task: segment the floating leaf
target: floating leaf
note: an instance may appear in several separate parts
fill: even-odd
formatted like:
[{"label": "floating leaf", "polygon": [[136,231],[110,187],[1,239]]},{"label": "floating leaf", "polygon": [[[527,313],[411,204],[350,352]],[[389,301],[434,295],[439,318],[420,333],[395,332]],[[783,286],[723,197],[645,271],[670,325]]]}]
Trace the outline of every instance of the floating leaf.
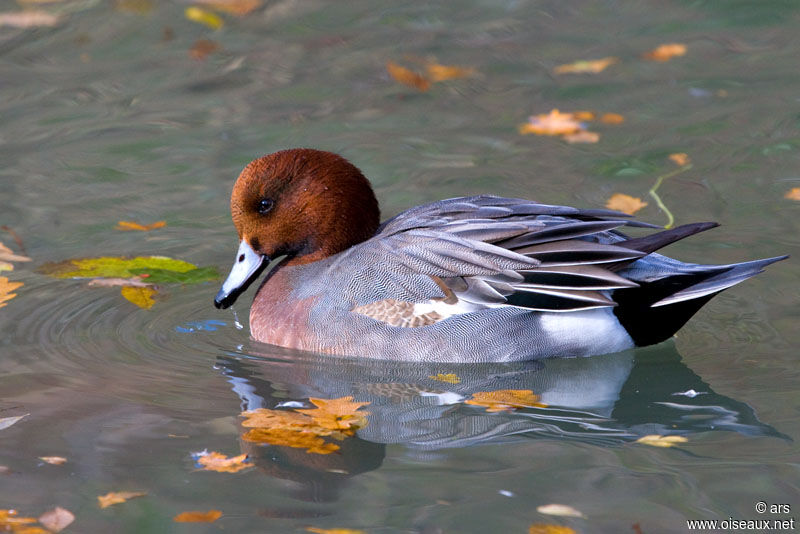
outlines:
[{"label": "floating leaf", "polygon": [[434,380],[452,384],[458,384],[462,381],[456,374],[452,373],[446,373],[448,374],[440,373],[428,377]]},{"label": "floating leaf", "polygon": [[539,523],[530,525],[528,534],[577,534],[575,530],[569,527],[560,525]]},{"label": "floating leaf", "polygon": [[307,453],[322,454],[329,454],[340,449],[340,446],[334,443],[327,442],[318,434],[307,431],[297,431],[279,428],[254,428],[242,434],[242,439],[250,442],[305,449]]},{"label": "floating leaf", "polygon": [[11,262],[26,262],[31,261],[31,257],[16,254],[10,249],[0,242],[0,261]]},{"label": "floating leaf", "polygon": [[22,419],[31,414],[24,414],[24,415],[0,418],[0,430],[5,429],[13,425]]},{"label": "floating leaf", "polygon": [[684,166],[690,163],[690,157],[685,153],[673,153],[667,157],[678,166]]},{"label": "floating leaf", "polygon": [[209,510],[205,512],[201,511],[188,511],[180,513],[173,518],[173,521],[178,522],[203,522],[210,523],[215,521],[223,515],[221,511],[217,510]]},{"label": "floating leaf", "polygon": [[663,62],[667,61],[673,58],[685,55],[687,51],[687,45],[676,43],[670,43],[668,44],[663,44],[651,51],[644,54],[643,57],[649,60]]},{"label": "floating leaf", "polygon": [[471,76],[475,73],[475,69],[471,68],[455,66],[442,65],[435,63],[429,63],[425,65],[428,78],[431,82],[439,82],[454,79],[463,78]]},{"label": "floating leaf", "polygon": [[563,139],[569,143],[573,144],[578,143],[597,143],[600,137],[598,133],[589,131],[580,131],[578,132],[564,135]]},{"label": "floating leaf", "polygon": [[389,61],[386,64],[386,68],[389,74],[398,82],[422,91],[427,91],[430,87],[431,84],[429,80],[423,76],[407,68],[393,62]]},{"label": "floating leaf", "polygon": [[800,201],[800,187],[794,187],[788,191],[784,194],[784,198],[791,200]]},{"label": "floating leaf", "polygon": [[305,528],[306,531],[318,534],[367,534],[362,530],[341,528],[325,529],[310,526]]},{"label": "floating leaf", "polygon": [[556,74],[577,73],[598,73],[604,70],[609,66],[618,62],[620,60],[615,57],[607,57],[597,60],[580,60],[569,64],[565,64],[555,67],[554,71]]},{"label": "floating leaf", "polygon": [[126,502],[127,500],[145,496],[146,492],[131,492],[126,491],[122,492],[110,492],[105,495],[97,497],[100,508],[105,508],[112,505]]},{"label": "floating leaf", "polygon": [[659,435],[646,435],[636,440],[636,443],[639,443],[656,447],[672,447],[678,444],[688,442],[687,438],[682,436],[672,435],[665,436]]},{"label": "floating leaf", "polygon": [[26,525],[29,525],[37,522],[36,518],[24,517],[17,517],[17,511],[15,510],[0,509],[0,531],[8,531],[17,532]]},{"label": "floating leaf", "polygon": [[184,14],[187,19],[206,26],[215,30],[221,28],[224,24],[223,19],[211,11],[195,6],[190,6],[185,9]]},{"label": "floating leaf", "polygon": [[131,278],[138,275],[151,283],[161,283],[168,282],[191,283],[213,280],[219,276],[214,268],[199,268],[190,263],[183,261],[161,256],[142,256],[133,258],[117,257],[105,257],[74,259],[56,263],[49,263],[42,266],[38,271],[57,278]]},{"label": "floating leaf", "polygon": [[156,290],[151,287],[143,287],[125,286],[121,288],[121,295],[127,300],[139,307],[145,309],[150,309],[156,303],[152,296],[156,294]]},{"label": "floating leaf", "polygon": [[367,421],[366,416],[369,412],[357,410],[369,404],[368,402],[353,402],[353,396],[346,396],[340,398],[327,400],[323,399],[311,398],[308,400],[318,408],[312,409],[297,409],[296,412],[307,415],[313,419],[315,423],[324,428],[336,430],[342,430],[354,428],[360,428],[366,425]]},{"label": "floating leaf", "polygon": [[145,225],[131,221],[118,221],[116,228],[117,230],[130,231],[136,230],[137,231],[150,231],[156,229],[161,228],[166,226],[166,221],[158,221]]},{"label": "floating leaf", "polygon": [[604,113],[600,118],[600,122],[607,124],[622,124],[625,120],[623,115],[616,113]]},{"label": "floating leaf", "polygon": [[233,473],[252,467],[254,465],[248,462],[248,455],[244,454],[230,458],[218,452],[212,451],[213,452],[204,451],[197,453],[192,453],[198,467],[210,471]]},{"label": "floating leaf", "polygon": [[632,215],[648,205],[648,203],[643,201],[639,198],[621,193],[614,193],[608,200],[606,203],[606,208],[613,210],[620,211],[627,214]]},{"label": "floating leaf", "polygon": [[239,17],[244,16],[259,8],[263,4],[262,0],[195,0],[195,3],[204,5],[216,10],[234,15]]},{"label": "floating leaf", "polygon": [[42,525],[50,531],[55,533],[59,532],[68,526],[75,520],[75,516],[69,510],[59,507],[57,507],[41,515],[38,520]]},{"label": "floating leaf", "polygon": [[0,27],[7,26],[23,29],[39,27],[49,27],[54,26],[61,20],[57,16],[45,11],[29,10],[24,11],[0,13]]},{"label": "floating leaf", "polygon": [[54,465],[61,465],[67,462],[66,458],[58,456],[44,456],[42,457],[37,457],[41,460],[46,463]]},{"label": "floating leaf", "polygon": [[220,48],[219,44],[214,41],[206,39],[199,39],[194,43],[189,51],[190,56],[195,59],[204,60],[207,56],[216,51]]},{"label": "floating leaf", "polygon": [[546,407],[547,405],[539,402],[540,397],[529,390],[498,390],[489,392],[477,392],[473,394],[471,399],[465,401],[466,404],[482,406],[486,407],[486,412],[492,412],[509,411],[513,409],[532,407]]},{"label": "floating leaf", "polygon": [[133,13],[140,15],[148,15],[153,9],[154,5],[152,0],[116,0],[115,5],[117,10]]},{"label": "floating leaf", "polygon": [[6,306],[8,301],[16,297],[16,293],[11,292],[25,284],[21,282],[12,282],[6,277],[0,275],[0,308]]},{"label": "floating leaf", "polygon": [[573,113],[574,118],[579,121],[592,121],[596,119],[596,114],[592,111],[577,111]]},{"label": "floating leaf", "polygon": [[574,114],[570,113],[561,113],[558,109],[554,109],[546,114],[535,115],[530,117],[528,122],[523,124],[519,128],[520,133],[525,134],[548,135],[554,136],[574,133],[585,129],[584,125],[575,118]]},{"label": "floating leaf", "polygon": [[569,517],[574,517],[585,518],[582,512],[568,505],[558,504],[549,504],[536,507],[538,512],[542,514]]}]

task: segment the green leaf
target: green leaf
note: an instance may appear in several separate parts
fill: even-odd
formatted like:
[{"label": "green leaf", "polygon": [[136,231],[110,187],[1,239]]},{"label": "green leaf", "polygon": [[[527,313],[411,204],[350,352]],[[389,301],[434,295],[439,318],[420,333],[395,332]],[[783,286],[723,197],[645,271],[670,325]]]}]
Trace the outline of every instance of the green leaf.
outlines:
[{"label": "green leaf", "polygon": [[44,274],[58,278],[129,278],[137,275],[148,274],[145,281],[155,283],[196,283],[216,279],[220,276],[213,267],[199,268],[191,263],[162,256],[141,256],[132,258],[116,257],[81,258],[43,265],[39,270]]}]

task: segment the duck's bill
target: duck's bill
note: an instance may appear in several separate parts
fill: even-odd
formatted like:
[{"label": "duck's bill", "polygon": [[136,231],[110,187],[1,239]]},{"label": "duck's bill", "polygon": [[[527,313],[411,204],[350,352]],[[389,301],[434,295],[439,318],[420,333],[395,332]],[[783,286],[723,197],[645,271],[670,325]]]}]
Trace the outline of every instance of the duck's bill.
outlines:
[{"label": "duck's bill", "polygon": [[227,278],[223,283],[221,288],[214,300],[214,305],[218,308],[222,309],[227,308],[232,305],[241,293],[245,291],[250,284],[257,278],[261,271],[262,267],[268,263],[268,257],[260,254],[254,251],[246,240],[242,240],[240,244],[234,264]]}]

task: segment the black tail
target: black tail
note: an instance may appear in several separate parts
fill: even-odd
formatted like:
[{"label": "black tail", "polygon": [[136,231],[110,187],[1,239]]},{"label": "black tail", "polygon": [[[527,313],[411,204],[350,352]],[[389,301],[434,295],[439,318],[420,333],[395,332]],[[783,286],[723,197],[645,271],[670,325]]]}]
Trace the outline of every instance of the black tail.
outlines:
[{"label": "black tail", "polygon": [[737,264],[701,267],[694,271],[668,276],[651,282],[640,282],[640,287],[615,290],[611,298],[619,304],[614,308],[614,312],[637,346],[644,346],[660,342],[669,338],[679,329],[707,302],[719,292],[759,273],[768,265],[784,259],[789,256],[776,257]]}]

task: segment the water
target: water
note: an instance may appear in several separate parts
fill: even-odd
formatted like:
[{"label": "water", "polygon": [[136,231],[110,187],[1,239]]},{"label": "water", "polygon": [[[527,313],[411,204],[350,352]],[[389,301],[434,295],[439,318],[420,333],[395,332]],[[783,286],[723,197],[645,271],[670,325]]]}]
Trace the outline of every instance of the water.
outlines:
[{"label": "water", "polygon": [[[118,288],[87,287],[85,280],[57,280],[36,271],[43,263],[90,256],[159,254],[227,271],[237,245],[226,202],[236,173],[253,157],[285,147],[308,146],[341,152],[372,179],[386,217],[421,202],[482,191],[543,201],[599,208],[614,191],[651,201],[640,217],[661,224],[667,219],[646,194],[658,175],[672,170],[667,154],[686,151],[695,168],[666,181],[658,191],[678,222],[718,220],[723,227],[671,247],[671,256],[715,264],[799,252],[798,205],[782,196],[800,183],[796,28],[800,11],[794,2],[455,2],[429,6],[388,2],[273,2],[243,18],[228,16],[218,32],[184,19],[184,4],[65,1],[43,7],[63,14],[56,27],[25,30],[0,28],[0,222],[16,231],[33,261],[3,275],[25,284],[0,312],[0,417],[31,414],[0,434],[0,463],[12,471],[0,477],[0,506],[34,517],[58,504],[76,514],[73,532],[300,532],[307,526],[386,532],[526,532],[531,523],[556,523],[591,532],[683,532],[686,519],[791,518],[799,508],[797,374],[798,269],[792,259],[714,299],[673,340],[659,346],[606,357],[508,366],[420,366],[335,361],[260,345],[249,340],[245,294],[235,316],[211,306],[218,284],[166,284],[151,310],[140,309],[121,297]],[[323,456],[278,446],[257,447],[240,440],[240,410],[347,395],[369,403],[369,423],[336,454]],[[552,108],[621,113],[623,125],[598,126],[600,143],[582,146],[516,133],[519,122]],[[414,67],[412,57],[476,68],[472,78],[442,82],[424,94],[391,81],[383,67],[388,59]],[[475,391],[533,389],[551,406],[496,414],[459,402]],[[234,475],[196,470],[190,454],[204,449],[251,456],[257,467]],[[552,75],[557,64],[616,55],[622,62],[597,75]],[[640,54],[668,41],[688,44],[688,55],[665,63],[645,62]],[[217,523],[187,527],[171,521],[179,511],[223,510]],[[101,511],[95,496],[121,490],[147,491],[147,496]],[[652,433],[684,435],[690,441],[675,448],[653,448],[631,442]],[[552,502],[580,509],[587,519],[544,516],[535,508]],[[148,233],[113,230],[117,220],[160,221],[168,226]],[[202,61],[187,52],[197,39],[213,39],[221,48]],[[754,508],[757,501],[790,504],[790,514],[760,515]],[[448,384],[428,378],[439,373],[456,373],[462,383]],[[45,465],[38,456],[66,456],[63,466]],[[7,231],[0,241],[22,253]]]}]

